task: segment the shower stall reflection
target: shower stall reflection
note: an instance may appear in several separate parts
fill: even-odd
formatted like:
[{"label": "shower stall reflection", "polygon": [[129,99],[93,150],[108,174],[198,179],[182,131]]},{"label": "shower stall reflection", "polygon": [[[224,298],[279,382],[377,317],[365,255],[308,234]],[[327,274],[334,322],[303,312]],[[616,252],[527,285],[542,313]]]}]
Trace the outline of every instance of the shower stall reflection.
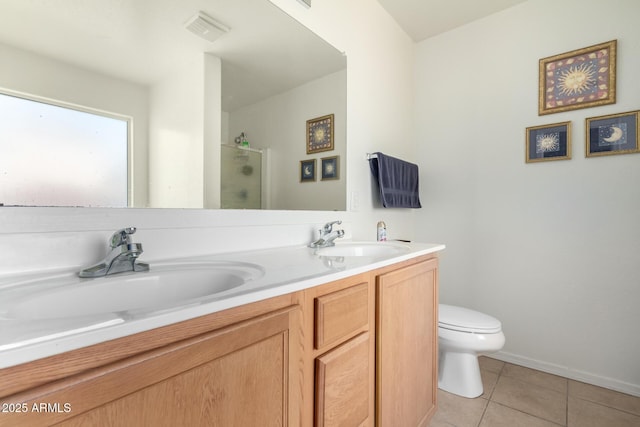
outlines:
[{"label": "shower stall reflection", "polygon": [[226,209],[268,209],[267,202],[267,187],[268,183],[265,179],[268,150],[264,150],[226,145],[222,145],[221,156],[221,208]]}]

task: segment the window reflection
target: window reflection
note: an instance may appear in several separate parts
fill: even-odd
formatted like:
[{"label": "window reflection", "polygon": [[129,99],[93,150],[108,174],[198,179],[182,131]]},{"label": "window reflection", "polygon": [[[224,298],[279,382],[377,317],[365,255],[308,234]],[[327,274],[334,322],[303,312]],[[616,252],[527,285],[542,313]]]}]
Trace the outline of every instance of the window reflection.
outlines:
[{"label": "window reflection", "polygon": [[95,112],[91,112],[47,102],[0,93],[0,203],[5,205],[34,206],[63,206],[126,207],[128,203],[128,160],[129,120]]}]

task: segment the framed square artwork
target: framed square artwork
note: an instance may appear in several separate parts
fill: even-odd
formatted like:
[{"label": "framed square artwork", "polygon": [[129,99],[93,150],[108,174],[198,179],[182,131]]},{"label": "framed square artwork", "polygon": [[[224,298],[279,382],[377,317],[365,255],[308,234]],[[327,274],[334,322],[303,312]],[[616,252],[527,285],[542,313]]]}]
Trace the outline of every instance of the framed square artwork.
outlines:
[{"label": "framed square artwork", "polygon": [[321,158],[321,180],[334,180],[339,179],[339,156],[332,156],[334,157]]},{"label": "framed square artwork", "polygon": [[588,118],[586,120],[586,157],[591,157],[607,155],[635,153],[640,152],[639,144],[638,140],[640,111],[631,111],[631,112]]},{"label": "framed square artwork", "polygon": [[571,159],[571,121],[531,127],[526,128],[526,163],[555,160],[564,160]]},{"label": "framed square artwork", "polygon": [[334,150],[334,114],[327,115],[306,121],[306,150],[307,154],[311,154],[326,151]]},{"label": "framed square artwork", "polygon": [[304,160],[300,161],[300,182],[314,182],[316,179],[316,159],[311,159],[309,160]]},{"label": "framed square artwork", "polygon": [[604,43],[545,58],[539,60],[539,115],[543,115],[565,111],[616,103],[616,55],[617,39]]}]

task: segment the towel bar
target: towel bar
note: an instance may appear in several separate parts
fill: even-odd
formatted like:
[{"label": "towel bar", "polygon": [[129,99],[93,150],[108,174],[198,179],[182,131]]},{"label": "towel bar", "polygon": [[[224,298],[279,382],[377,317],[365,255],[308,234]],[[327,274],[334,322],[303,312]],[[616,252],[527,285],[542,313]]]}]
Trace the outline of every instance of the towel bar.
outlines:
[{"label": "towel bar", "polygon": [[369,160],[373,158],[377,158],[378,157],[376,153],[367,153],[366,156],[367,160]]}]

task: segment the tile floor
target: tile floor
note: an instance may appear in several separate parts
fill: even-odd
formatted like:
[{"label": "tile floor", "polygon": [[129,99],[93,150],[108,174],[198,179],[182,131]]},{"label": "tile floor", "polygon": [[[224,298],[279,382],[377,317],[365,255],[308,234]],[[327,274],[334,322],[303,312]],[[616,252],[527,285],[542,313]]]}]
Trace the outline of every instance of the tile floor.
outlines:
[{"label": "tile floor", "polygon": [[640,427],[640,398],[594,386],[486,357],[480,357],[480,364],[485,393],[477,399],[467,399],[439,390],[438,399],[439,408],[428,427],[556,427],[560,426],[575,427]]}]

